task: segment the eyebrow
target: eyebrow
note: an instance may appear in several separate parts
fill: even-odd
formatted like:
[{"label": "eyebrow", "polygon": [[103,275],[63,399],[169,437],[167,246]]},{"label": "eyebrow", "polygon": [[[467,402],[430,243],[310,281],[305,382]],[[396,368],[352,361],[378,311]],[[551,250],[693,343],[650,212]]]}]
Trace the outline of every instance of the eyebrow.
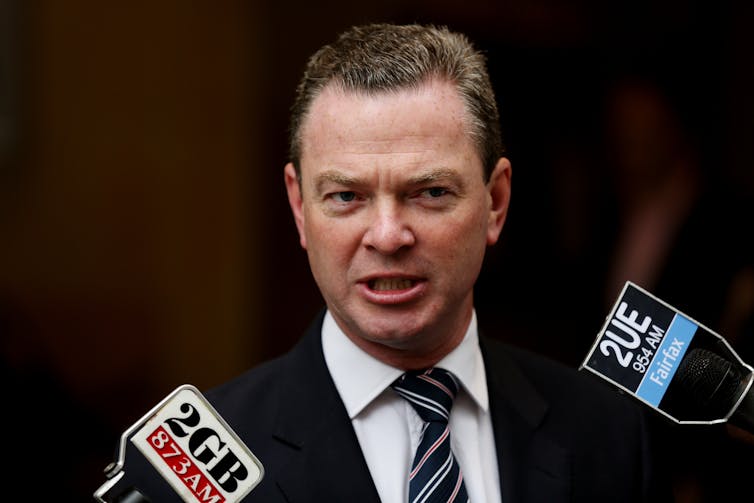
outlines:
[{"label": "eyebrow", "polygon": [[[464,186],[462,179],[456,171],[446,168],[437,168],[409,177],[404,185],[411,186],[427,185],[444,181],[449,181],[460,187]],[[322,192],[325,185],[329,183],[346,187],[350,187],[366,185],[366,182],[360,178],[350,176],[338,170],[326,170],[319,174],[314,181],[315,189],[318,193]]]},{"label": "eyebrow", "polygon": [[462,186],[461,179],[456,171],[445,168],[437,168],[408,179],[408,183],[411,185],[422,185],[434,183],[445,180],[450,180]]},{"label": "eyebrow", "polygon": [[349,176],[342,172],[334,170],[327,170],[316,176],[315,183],[315,188],[317,192],[321,192],[324,185],[328,183],[345,186],[353,186],[363,184],[362,180]]}]

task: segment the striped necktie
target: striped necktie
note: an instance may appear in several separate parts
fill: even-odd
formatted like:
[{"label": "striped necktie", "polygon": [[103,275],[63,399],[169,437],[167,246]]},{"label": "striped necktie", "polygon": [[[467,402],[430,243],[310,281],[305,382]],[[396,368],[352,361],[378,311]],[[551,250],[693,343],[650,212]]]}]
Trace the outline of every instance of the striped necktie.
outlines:
[{"label": "striped necktie", "polygon": [[451,451],[448,421],[454,398],[459,390],[459,384],[450,372],[439,368],[433,368],[417,373],[408,371],[391,385],[404,399],[408,400],[425,423],[423,433],[412,464],[409,476],[409,503],[448,503],[453,502],[464,503],[468,501],[468,497],[460,468]]}]

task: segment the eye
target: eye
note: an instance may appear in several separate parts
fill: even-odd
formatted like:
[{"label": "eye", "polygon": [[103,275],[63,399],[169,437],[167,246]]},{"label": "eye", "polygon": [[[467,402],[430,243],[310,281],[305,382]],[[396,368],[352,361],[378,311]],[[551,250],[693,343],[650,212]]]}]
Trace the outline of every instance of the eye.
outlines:
[{"label": "eye", "polygon": [[432,188],[425,189],[423,192],[428,196],[431,198],[438,198],[448,194],[449,191],[447,189],[440,187],[430,187]]},{"label": "eye", "polygon": [[337,192],[332,194],[331,197],[334,201],[342,203],[351,202],[355,200],[356,196],[355,192],[351,191],[343,191]]},{"label": "eye", "polygon": [[420,188],[413,194],[412,199],[419,205],[424,208],[434,210],[447,210],[453,207],[458,201],[458,192],[453,187],[443,186],[427,186],[423,188]]}]

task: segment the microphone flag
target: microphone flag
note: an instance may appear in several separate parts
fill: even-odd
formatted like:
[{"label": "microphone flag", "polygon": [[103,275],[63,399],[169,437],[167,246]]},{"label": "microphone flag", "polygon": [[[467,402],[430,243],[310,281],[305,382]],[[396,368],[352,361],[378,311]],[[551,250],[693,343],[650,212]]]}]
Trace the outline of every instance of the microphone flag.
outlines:
[{"label": "microphone flag", "polygon": [[[735,411],[750,389],[754,380],[754,370],[742,360],[723,337],[637,285],[629,281],[625,285],[580,368],[596,375],[614,385],[627,394],[651,407],[676,423],[685,424],[713,424],[726,422]],[[732,386],[731,399],[717,402],[727,404],[723,407],[701,407],[687,396],[689,392],[688,382],[698,377],[692,374],[708,361],[700,358],[700,354],[714,354],[731,363],[731,373],[737,377],[729,380]]]},{"label": "microphone flag", "polygon": [[124,475],[125,455],[129,441],[144,456],[159,474],[185,502],[235,503],[241,500],[262,480],[264,473],[263,465],[228,425],[196,387],[185,384],[178,387],[138,421],[122,434],[120,441],[117,460],[109,465],[105,472],[108,479],[94,494],[95,500],[105,503],[110,491]]}]

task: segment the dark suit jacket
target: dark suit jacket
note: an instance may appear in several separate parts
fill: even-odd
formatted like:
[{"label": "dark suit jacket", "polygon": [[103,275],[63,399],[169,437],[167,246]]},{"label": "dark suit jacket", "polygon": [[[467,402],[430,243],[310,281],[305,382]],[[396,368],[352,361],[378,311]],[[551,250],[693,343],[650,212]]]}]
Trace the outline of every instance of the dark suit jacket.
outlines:
[{"label": "dark suit jacket", "polygon": [[[496,441],[503,502],[614,502],[669,501],[659,497],[648,441],[648,433],[642,411],[636,404],[591,377],[542,358],[483,338],[481,344],[486,367],[493,425]],[[264,465],[265,478],[247,497],[248,501],[273,502],[378,502],[379,498],[346,411],[325,364],[320,337],[322,318],[321,314],[297,346],[285,356],[262,365],[206,394],[218,411]],[[150,488],[145,480],[141,489],[155,501],[174,501],[160,487]]]}]

